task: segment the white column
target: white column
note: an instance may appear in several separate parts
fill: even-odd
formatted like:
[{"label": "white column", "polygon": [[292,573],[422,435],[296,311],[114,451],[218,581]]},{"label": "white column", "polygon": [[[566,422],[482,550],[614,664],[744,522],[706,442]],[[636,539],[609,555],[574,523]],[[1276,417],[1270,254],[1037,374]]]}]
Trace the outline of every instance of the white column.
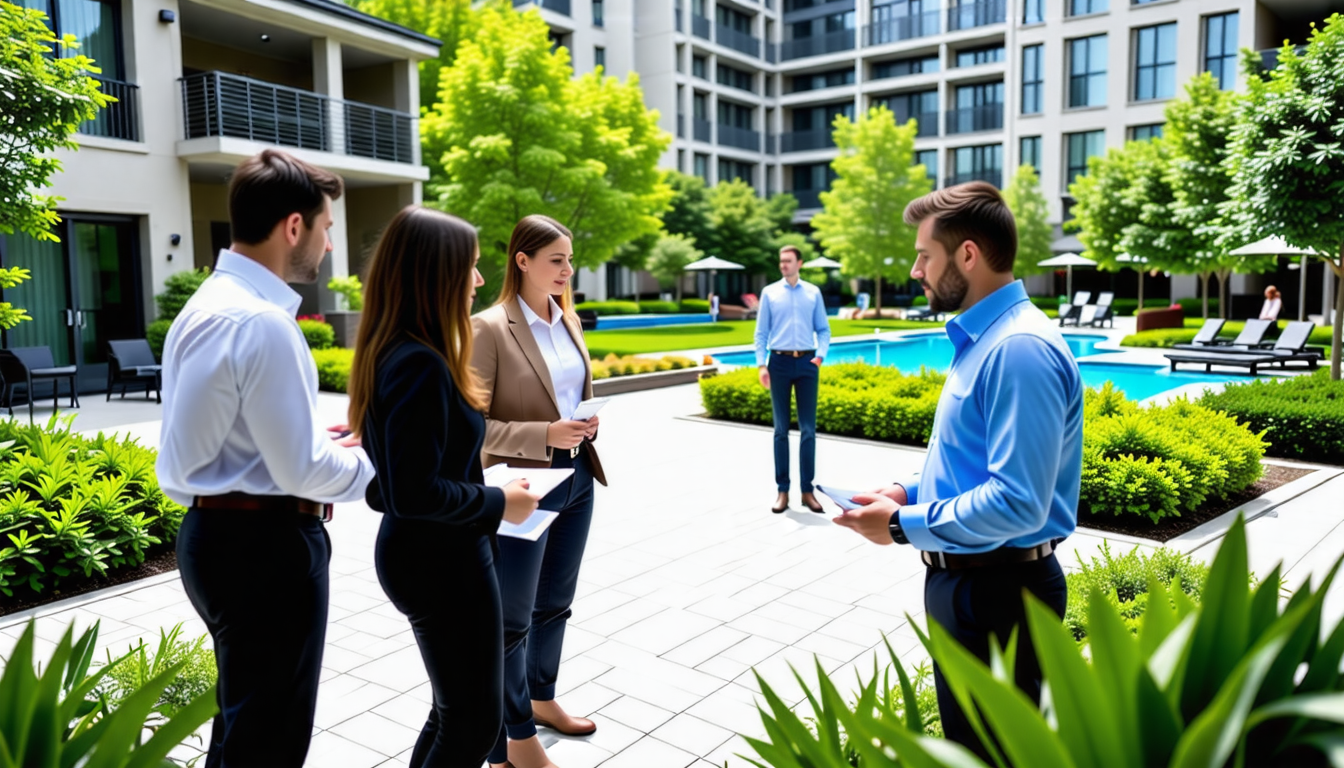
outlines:
[{"label": "white column", "polygon": [[329,38],[315,38],[312,42],[313,70],[314,91],[331,99],[328,106],[330,151],[344,155],[344,135],[343,92],[343,65],[341,43]]}]

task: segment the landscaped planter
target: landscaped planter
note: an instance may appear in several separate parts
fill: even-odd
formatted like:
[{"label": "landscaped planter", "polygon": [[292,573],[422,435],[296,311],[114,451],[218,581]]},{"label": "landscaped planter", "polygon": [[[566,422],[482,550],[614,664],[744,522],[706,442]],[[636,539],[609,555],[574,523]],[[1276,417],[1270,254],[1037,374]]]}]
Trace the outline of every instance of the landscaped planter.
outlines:
[{"label": "landscaped planter", "polygon": [[703,374],[714,375],[718,369],[718,365],[711,365],[641,374],[617,376],[599,380],[593,382],[594,396],[601,396],[659,388],[695,382],[699,380]]},{"label": "landscaped planter", "polygon": [[337,346],[354,350],[359,327],[361,312],[341,310],[330,310],[323,313],[326,322],[332,326],[335,331]]}]

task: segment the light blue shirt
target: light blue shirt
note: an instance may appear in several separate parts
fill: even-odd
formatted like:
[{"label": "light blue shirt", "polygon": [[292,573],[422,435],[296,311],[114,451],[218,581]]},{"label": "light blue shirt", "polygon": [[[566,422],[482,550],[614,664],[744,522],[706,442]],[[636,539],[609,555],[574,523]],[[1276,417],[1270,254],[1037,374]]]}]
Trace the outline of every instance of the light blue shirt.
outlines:
[{"label": "light blue shirt", "polygon": [[791,351],[815,349],[818,357],[825,358],[829,347],[830,330],[820,288],[799,278],[796,285],[790,286],[785,278],[765,287],[761,295],[754,337],[757,366],[766,364],[767,350],[782,350]]},{"label": "light blue shirt", "polygon": [[1077,364],[1056,325],[1030,303],[1020,280],[991,294],[947,323],[946,330],[956,352],[938,405],[924,468],[917,484],[905,484],[909,502],[898,511],[900,523],[912,545],[921,550],[976,554],[1002,547],[1028,548],[1072,534],[1076,526],[1082,462],[1083,389]]}]

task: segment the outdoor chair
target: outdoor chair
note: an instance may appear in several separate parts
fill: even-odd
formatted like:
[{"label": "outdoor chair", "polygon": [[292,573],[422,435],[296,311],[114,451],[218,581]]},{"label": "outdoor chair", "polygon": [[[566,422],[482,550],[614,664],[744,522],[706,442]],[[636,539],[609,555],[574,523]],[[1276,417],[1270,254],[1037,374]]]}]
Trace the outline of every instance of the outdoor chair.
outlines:
[{"label": "outdoor chair", "polygon": [[1169,360],[1172,372],[1181,363],[1204,365],[1206,372],[1210,372],[1213,366],[1248,368],[1251,375],[1257,375],[1259,367],[1270,367],[1275,365],[1286,370],[1288,362],[1305,362],[1308,368],[1315,369],[1323,357],[1315,352],[1269,354],[1267,350],[1235,352],[1192,351],[1171,352],[1164,356]]},{"label": "outdoor chair", "polygon": [[594,330],[598,327],[598,315],[595,310],[587,309],[582,310],[575,310],[581,324],[581,329],[585,331]]},{"label": "outdoor chair", "polygon": [[913,307],[906,310],[904,314],[904,319],[909,320],[925,321],[936,322],[942,318],[942,312],[933,312],[930,306],[927,305],[919,307]]},{"label": "outdoor chair", "polygon": [[109,401],[116,385],[121,384],[121,398],[124,399],[128,385],[137,384],[144,386],[147,398],[152,389],[156,402],[161,403],[161,365],[157,364],[148,341],[143,339],[109,341],[108,379],[107,384],[107,401]]},{"label": "outdoor chair", "polygon": [[1080,317],[1079,325],[1088,324],[1094,327],[1100,327],[1105,324],[1113,328],[1113,308],[1114,292],[1101,292],[1098,297],[1097,303],[1090,319]]},{"label": "outdoor chair", "polygon": [[69,381],[71,402],[71,407],[78,407],[77,386],[77,365],[56,366],[51,349],[47,346],[19,347],[0,350],[0,375],[3,379],[3,386],[0,390],[0,405],[7,408],[9,415],[13,416],[14,397],[18,386],[24,386],[29,409],[30,423],[34,422],[34,401],[36,396],[35,385],[42,382],[50,382],[53,387],[53,407],[58,408],[60,381],[64,379]]},{"label": "outdoor chair", "polygon": [[1272,321],[1253,319],[1248,319],[1239,335],[1230,342],[1216,339],[1210,344],[1179,344],[1173,345],[1173,349],[1184,350],[1196,350],[1214,353],[1223,353],[1236,354],[1264,346],[1264,337],[1270,328],[1275,325]]},{"label": "outdoor chair", "polygon": [[1089,301],[1091,297],[1091,291],[1080,291],[1075,293],[1072,302],[1059,305],[1058,314],[1059,323],[1061,327],[1068,325],[1077,325],[1082,309]]},{"label": "outdoor chair", "polygon": [[1226,321],[1220,318],[1210,318],[1205,321],[1191,343],[1177,346],[1177,348],[1188,349],[1200,349],[1219,344],[1218,335],[1224,326]]}]

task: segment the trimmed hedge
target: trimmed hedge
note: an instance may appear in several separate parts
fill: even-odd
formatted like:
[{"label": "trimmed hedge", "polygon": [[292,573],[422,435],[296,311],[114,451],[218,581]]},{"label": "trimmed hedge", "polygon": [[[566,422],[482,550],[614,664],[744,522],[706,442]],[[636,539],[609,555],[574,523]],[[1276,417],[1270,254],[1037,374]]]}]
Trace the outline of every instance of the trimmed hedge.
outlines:
[{"label": "trimmed hedge", "polygon": [[610,353],[604,359],[591,361],[593,381],[621,376],[666,371],[695,367],[699,364],[689,357],[670,355],[656,358],[649,358],[630,356],[621,357]]},{"label": "trimmed hedge", "polygon": [[676,302],[672,301],[650,300],[645,300],[637,302],[640,314],[675,314],[680,312],[680,307]]},{"label": "trimmed hedge", "polygon": [[706,299],[683,299],[680,303],[679,309],[681,313],[696,314],[707,314],[710,310],[710,302]]},{"label": "trimmed hedge", "polygon": [[327,391],[346,393],[348,382],[353,362],[354,350],[335,347],[324,349],[315,349],[311,351],[317,367],[320,390]]},{"label": "trimmed hedge", "polygon": [[298,324],[310,349],[315,350],[328,349],[335,346],[336,337],[334,329],[331,325],[321,321],[310,319],[299,319]]},{"label": "trimmed hedge", "polygon": [[[1080,514],[1142,515],[1153,521],[1195,510],[1208,500],[1225,498],[1259,480],[1265,440],[1229,416],[1181,399],[1165,406],[1139,407],[1108,382],[1101,391],[1088,390],[1085,397],[1084,444]],[[825,366],[819,384],[817,431],[859,437],[926,446],[945,375],[932,370],[906,376],[895,369],[856,363]],[[710,418],[765,424],[772,423],[769,391],[759,385],[756,369],[748,367],[700,381],[702,401]]]},{"label": "trimmed hedge", "polygon": [[628,315],[641,314],[640,304],[632,301],[587,301],[576,305],[574,310],[591,310],[600,316],[605,315]]},{"label": "trimmed hedge", "polygon": [[1252,380],[1245,383],[1227,385],[1221,393],[1205,394],[1199,403],[1205,407],[1224,412],[1246,423],[1251,429],[1263,431],[1270,443],[1269,456],[1344,466],[1344,381],[1330,381],[1328,369],[1321,369],[1308,376]]}]

